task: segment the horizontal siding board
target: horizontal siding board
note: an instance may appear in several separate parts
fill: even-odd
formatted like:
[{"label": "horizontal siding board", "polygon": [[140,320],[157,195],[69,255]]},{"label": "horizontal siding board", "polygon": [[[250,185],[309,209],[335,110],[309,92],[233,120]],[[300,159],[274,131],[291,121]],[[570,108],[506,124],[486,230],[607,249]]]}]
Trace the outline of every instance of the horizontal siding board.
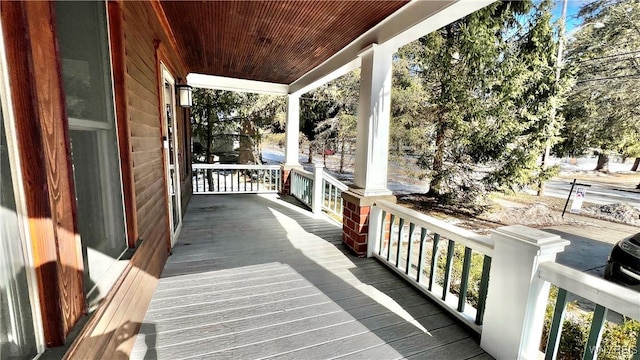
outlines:
[{"label": "horizontal siding board", "polygon": [[156,174],[150,173],[146,175],[140,179],[136,179],[136,187],[139,187],[141,189],[138,193],[137,199],[138,203],[138,208],[139,212],[141,209],[151,198],[156,197],[160,194],[164,195],[164,180],[161,172]]},{"label": "horizontal siding board", "polygon": [[[148,89],[154,89],[157,85],[157,74],[155,70],[155,66],[151,67],[152,64],[155,65],[155,61],[150,64],[144,63],[142,59],[135,59],[134,56],[130,56],[130,61],[127,67],[127,72],[131,77],[136,79],[138,83]],[[140,56],[151,56],[153,59],[153,52],[150,52]]]},{"label": "horizontal siding board", "polygon": [[[162,215],[141,216],[140,227],[141,237],[143,233],[144,234],[153,233],[157,233],[157,228],[160,227],[162,228],[167,227],[166,220],[167,219],[164,211],[164,207],[163,202],[157,202],[156,208],[157,206],[158,208],[156,211]],[[143,239],[147,240],[154,239],[149,236],[144,236]],[[146,206],[152,207],[153,203],[149,203]],[[168,231],[167,229],[162,231]]]},{"label": "horizontal siding board", "polygon": [[[142,36],[138,30],[138,32],[128,33],[126,47],[127,55],[130,59],[129,63],[131,66],[135,66],[144,72],[155,74],[155,63],[153,43],[154,38],[151,36]],[[153,79],[153,75],[148,78]]]},{"label": "horizontal siding board", "polygon": [[[158,103],[158,94],[157,89],[150,89],[146,87],[135,78],[128,74],[124,77],[126,77],[127,86],[130,94],[135,94],[141,98],[151,103]],[[155,113],[141,111],[138,109],[130,105],[130,109],[133,110],[133,109],[138,110],[138,114],[144,114],[155,115],[159,114],[157,109]],[[131,121],[135,121],[138,118],[132,115],[134,114],[130,114],[131,118]],[[158,120],[157,127],[160,123]]]},{"label": "horizontal siding board", "polygon": [[151,198],[146,203],[142,204],[138,210],[140,214],[139,220],[141,232],[145,231],[147,227],[163,226],[164,224],[165,209],[166,205],[164,201],[164,194],[161,192]]},{"label": "horizontal siding board", "polygon": [[[146,99],[142,97],[138,94],[132,91],[129,91],[128,104],[130,108],[134,108],[143,113],[151,115],[159,119],[159,108],[157,100],[157,97],[153,99]],[[159,130],[159,125],[160,121],[158,119],[158,123],[152,125]]]},{"label": "horizontal siding board", "polygon": [[149,162],[162,162],[162,150],[158,147],[159,148],[147,149],[134,149],[132,155],[134,166],[134,174],[135,172],[135,167],[145,164]]},{"label": "horizontal siding board", "polygon": [[[167,248],[167,241],[168,233],[165,226],[157,226],[155,227],[146,227],[145,232],[141,233],[141,239],[143,239],[143,245],[145,242],[151,247],[158,247],[163,249],[162,253],[165,253]],[[158,274],[162,272],[163,263],[160,269],[156,271],[152,271],[148,269],[150,273]],[[154,269],[159,265],[155,264]]]},{"label": "horizontal siding board", "polygon": [[134,177],[139,180],[140,178],[150,174],[164,174],[163,166],[161,160],[157,160],[143,163],[135,167],[134,172]]},{"label": "horizontal siding board", "polygon": [[152,137],[156,138],[160,142],[161,133],[159,128],[143,124],[133,122],[130,124],[131,138],[140,137]]},{"label": "horizontal siding board", "polygon": [[156,149],[161,148],[162,144],[160,137],[156,136],[151,137],[132,137],[131,142],[134,149]]}]

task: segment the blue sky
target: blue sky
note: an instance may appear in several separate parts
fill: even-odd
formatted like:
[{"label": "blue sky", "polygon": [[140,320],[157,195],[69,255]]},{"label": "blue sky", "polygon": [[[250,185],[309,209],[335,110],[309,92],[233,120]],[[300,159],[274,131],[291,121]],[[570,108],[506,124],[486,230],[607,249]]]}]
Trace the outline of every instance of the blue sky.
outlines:
[{"label": "blue sky", "polygon": [[[576,17],[579,10],[584,4],[588,3],[594,0],[568,0],[567,13],[567,25],[566,30],[568,34],[575,27],[580,25],[581,21]],[[553,12],[554,17],[554,21],[561,16],[563,0],[555,0],[555,6]]]}]

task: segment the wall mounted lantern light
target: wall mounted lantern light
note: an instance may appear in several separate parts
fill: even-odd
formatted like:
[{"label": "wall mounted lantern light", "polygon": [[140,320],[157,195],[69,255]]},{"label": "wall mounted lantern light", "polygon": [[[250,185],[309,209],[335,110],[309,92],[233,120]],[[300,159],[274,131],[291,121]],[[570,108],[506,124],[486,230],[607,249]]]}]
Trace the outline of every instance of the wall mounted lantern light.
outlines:
[{"label": "wall mounted lantern light", "polygon": [[191,86],[184,84],[182,85],[176,85],[178,91],[178,95],[179,105],[182,107],[191,107],[192,105],[192,90],[193,90]]}]

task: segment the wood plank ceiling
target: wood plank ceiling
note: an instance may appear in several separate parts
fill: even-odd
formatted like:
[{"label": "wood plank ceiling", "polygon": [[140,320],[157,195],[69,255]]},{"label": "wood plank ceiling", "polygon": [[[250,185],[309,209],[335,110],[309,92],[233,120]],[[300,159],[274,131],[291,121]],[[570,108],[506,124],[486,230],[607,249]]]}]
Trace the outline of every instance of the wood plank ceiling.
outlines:
[{"label": "wood plank ceiling", "polygon": [[284,1],[162,1],[161,3],[190,72],[285,84],[290,84],[334,54],[408,2],[404,0],[397,1]]}]

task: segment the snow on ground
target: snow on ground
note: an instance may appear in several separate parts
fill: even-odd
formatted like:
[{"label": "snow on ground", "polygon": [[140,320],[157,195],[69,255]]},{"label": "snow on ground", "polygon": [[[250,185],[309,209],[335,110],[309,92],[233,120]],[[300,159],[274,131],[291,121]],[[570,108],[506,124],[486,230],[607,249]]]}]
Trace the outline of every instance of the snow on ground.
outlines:
[{"label": "snow on ground", "polygon": [[581,211],[582,214],[592,217],[605,220],[612,220],[630,225],[640,226],[640,211],[626,203],[614,203],[616,204],[599,205],[595,205],[583,208]]},{"label": "snow on ground", "polygon": [[[388,177],[388,188],[396,195],[400,195],[416,193],[427,193],[429,183],[403,175],[395,166],[389,168]],[[353,184],[353,155],[347,155],[345,159],[345,167],[347,172],[342,174],[338,173],[340,158],[337,154],[326,157],[326,170],[328,173],[349,185]],[[262,153],[262,158],[265,163],[272,164],[277,164],[284,163],[284,150],[277,147],[269,146],[264,146]],[[299,161],[306,170],[311,170],[311,165],[307,163],[308,159],[308,154],[299,154]],[[314,162],[319,163],[323,163],[323,157],[319,154],[314,154]]]},{"label": "snow on ground", "polygon": [[[500,222],[506,224],[520,224],[538,227],[571,223],[576,224],[588,224],[575,220],[562,218],[559,212],[550,208],[544,204],[534,204],[526,206],[503,206],[503,210],[483,216],[488,220]],[[640,211],[626,204],[596,205],[582,209],[583,215],[605,220],[610,220],[640,226]],[[388,181],[388,188],[396,195],[423,194],[428,191],[428,182],[420,180],[403,173],[399,164],[393,163],[389,166]],[[612,176],[608,174],[592,172],[597,162],[597,156],[579,158],[550,158],[551,164],[560,166],[561,174],[584,173],[596,174],[598,176]],[[326,157],[326,171],[348,185],[353,184],[353,155],[347,155],[345,159],[345,167],[347,172],[342,174],[338,173],[340,157],[336,155]],[[273,146],[264,146],[262,153],[263,161],[270,164],[284,163],[284,149]],[[630,172],[632,162],[623,163],[613,158],[609,164],[609,171],[620,173]],[[308,154],[299,154],[299,161],[307,170],[311,170],[311,164],[307,164]],[[314,154],[314,162],[319,163],[324,162],[321,154]]]},{"label": "snow on ground", "polygon": [[[561,173],[590,172],[594,170],[597,164],[597,156],[586,156],[588,157],[574,158],[560,158],[550,157],[550,165],[559,165]],[[630,159],[631,161],[624,162],[616,161],[618,159],[611,159],[609,163],[609,172],[614,173],[624,173],[631,172],[630,170],[633,164],[634,159]]]},{"label": "snow on ground", "polygon": [[507,225],[514,225],[516,224],[535,227],[543,227],[560,225],[564,224],[587,225],[588,223],[570,218],[565,218],[561,217],[561,212],[552,209],[545,204],[540,203],[524,206],[506,207],[499,211],[494,212],[481,216],[485,219],[501,223]]}]

